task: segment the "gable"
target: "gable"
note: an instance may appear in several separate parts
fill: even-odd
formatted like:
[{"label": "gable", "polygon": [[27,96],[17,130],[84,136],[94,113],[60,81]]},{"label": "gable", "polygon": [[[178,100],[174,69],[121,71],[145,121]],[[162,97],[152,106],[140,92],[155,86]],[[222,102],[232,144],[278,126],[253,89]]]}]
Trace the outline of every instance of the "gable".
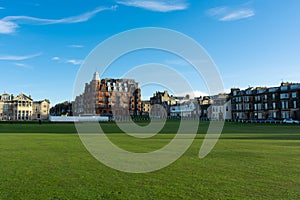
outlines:
[{"label": "gable", "polygon": [[12,100],[14,101],[32,101],[32,99],[27,96],[23,94],[21,94],[19,95]]}]

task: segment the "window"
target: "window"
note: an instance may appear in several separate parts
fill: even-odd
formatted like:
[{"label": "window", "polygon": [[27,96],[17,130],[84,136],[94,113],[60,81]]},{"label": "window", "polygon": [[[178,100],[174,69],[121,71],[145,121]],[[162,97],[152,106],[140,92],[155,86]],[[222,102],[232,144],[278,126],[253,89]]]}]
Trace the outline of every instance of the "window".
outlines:
[{"label": "window", "polygon": [[276,103],[274,101],[272,107],[273,105],[273,109],[276,109]]},{"label": "window", "polygon": [[4,111],[8,110],[9,106],[8,104],[4,104],[3,106],[3,110],[6,110]]},{"label": "window", "polygon": [[290,86],[292,90],[295,89],[299,89],[300,88],[300,84],[294,84]]},{"label": "window", "polygon": [[281,91],[285,91],[288,90],[288,86],[282,86],[280,87]]},{"label": "window", "polygon": [[250,110],[250,104],[245,104],[245,110]]},{"label": "window", "polygon": [[288,109],[288,105],[289,107],[288,102],[289,101],[283,101],[281,102],[282,106],[282,109]]},{"label": "window", "polygon": [[272,94],[272,99],[275,99],[276,97],[276,95],[274,94]]},{"label": "window", "polygon": [[261,99],[261,97],[259,96],[255,96],[255,101],[260,101]]},{"label": "window", "polygon": [[239,110],[242,110],[243,109],[243,105],[241,104],[239,104]]},{"label": "window", "polygon": [[262,104],[258,104],[257,106],[259,111],[260,110],[262,109]]},{"label": "window", "polygon": [[290,118],[289,113],[290,112],[282,112],[281,115],[282,118],[285,119]]},{"label": "window", "polygon": [[284,99],[289,98],[289,94],[287,93],[283,93],[281,94],[280,95],[280,99]]},{"label": "window", "polygon": [[244,98],[244,102],[249,102],[249,96],[245,96]]},{"label": "window", "polygon": [[276,88],[269,88],[269,92],[273,92],[277,91],[278,88],[274,87]]},{"label": "window", "polygon": [[297,108],[297,102],[295,101],[293,101],[293,107],[296,108]]},{"label": "window", "polygon": [[268,103],[265,103],[265,110],[269,109],[268,108]]},{"label": "window", "polygon": [[297,93],[295,92],[292,93],[292,98],[296,98],[297,97]]}]

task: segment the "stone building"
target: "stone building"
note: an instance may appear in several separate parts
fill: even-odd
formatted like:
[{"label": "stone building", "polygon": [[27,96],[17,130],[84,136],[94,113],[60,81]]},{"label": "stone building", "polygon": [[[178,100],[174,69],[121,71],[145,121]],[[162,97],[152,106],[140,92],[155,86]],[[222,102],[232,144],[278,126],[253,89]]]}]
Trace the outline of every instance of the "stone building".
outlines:
[{"label": "stone building", "polygon": [[15,97],[13,95],[9,95],[5,93],[5,94],[0,95],[0,120],[9,120],[20,121],[41,120],[47,120],[49,117],[49,111],[50,101],[46,99],[47,100],[39,101],[34,101],[31,97],[24,94],[21,94]]},{"label": "stone building", "polygon": [[290,118],[295,119],[300,119],[300,83],[281,83],[281,85],[277,87],[258,87],[254,88],[250,87],[244,90],[240,90],[239,88],[232,88],[231,91],[232,118],[236,120],[251,120],[255,119],[262,120],[270,118],[277,119],[286,119]]},{"label": "stone building", "polygon": [[33,104],[33,108],[32,119],[35,120],[47,120],[49,119],[50,111],[50,101],[46,99],[45,100],[39,101],[34,101]]},{"label": "stone building", "polygon": [[140,115],[142,110],[141,93],[139,86],[139,84],[132,79],[100,79],[99,74],[96,72],[91,82],[85,84],[85,88],[83,93],[75,98],[73,109],[74,115],[92,115],[113,116],[116,118],[120,116]]}]

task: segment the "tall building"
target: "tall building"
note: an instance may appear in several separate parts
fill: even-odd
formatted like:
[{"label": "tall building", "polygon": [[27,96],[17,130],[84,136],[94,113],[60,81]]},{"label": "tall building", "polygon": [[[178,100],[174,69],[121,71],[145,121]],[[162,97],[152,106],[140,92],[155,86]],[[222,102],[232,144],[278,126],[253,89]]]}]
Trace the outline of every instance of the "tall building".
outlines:
[{"label": "tall building", "polygon": [[19,121],[40,120],[47,120],[49,117],[49,111],[50,101],[46,99],[42,101],[34,101],[31,97],[24,94],[21,94],[15,97],[11,95],[5,93],[5,94],[0,95],[0,120],[10,120]]},{"label": "tall building", "polygon": [[98,72],[96,72],[91,82],[85,84],[85,88],[83,93],[75,98],[73,109],[74,115],[92,115],[113,116],[115,117],[133,115],[140,115],[142,110],[141,91],[139,87],[139,84],[132,79],[108,79],[108,78],[100,80]]},{"label": "tall building", "polygon": [[239,88],[232,88],[231,91],[232,118],[236,120],[241,119],[241,120],[264,119],[272,118],[277,119],[286,119],[290,118],[295,119],[300,119],[300,83],[281,83],[281,85],[277,87],[258,87],[254,88],[250,87],[244,90],[240,90]]}]

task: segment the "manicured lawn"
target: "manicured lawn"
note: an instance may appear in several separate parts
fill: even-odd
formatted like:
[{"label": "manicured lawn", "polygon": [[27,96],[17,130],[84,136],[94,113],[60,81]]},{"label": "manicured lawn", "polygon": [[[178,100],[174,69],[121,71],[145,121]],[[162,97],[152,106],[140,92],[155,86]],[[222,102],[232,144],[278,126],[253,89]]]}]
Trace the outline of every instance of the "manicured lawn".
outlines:
[{"label": "manicured lawn", "polygon": [[[89,154],[82,144],[77,134],[71,134],[76,132],[73,124],[10,124],[0,123],[0,199],[152,199],[300,199],[300,126],[294,125],[252,124],[243,124],[227,123],[224,129],[224,133],[211,153],[205,159],[199,159],[198,154],[204,135],[199,134],[191,147],[181,158],[171,165],[159,171],[143,174],[132,174],[116,171],[100,163]],[[102,125],[104,129],[116,134],[109,135],[112,141],[121,147],[138,152],[142,152],[157,149],[168,143],[173,137],[178,127],[177,122],[169,122],[163,131],[164,133],[148,139],[135,139],[119,133],[118,129],[115,125],[107,123]],[[199,133],[203,133],[207,129],[208,123],[201,123]]]}]

